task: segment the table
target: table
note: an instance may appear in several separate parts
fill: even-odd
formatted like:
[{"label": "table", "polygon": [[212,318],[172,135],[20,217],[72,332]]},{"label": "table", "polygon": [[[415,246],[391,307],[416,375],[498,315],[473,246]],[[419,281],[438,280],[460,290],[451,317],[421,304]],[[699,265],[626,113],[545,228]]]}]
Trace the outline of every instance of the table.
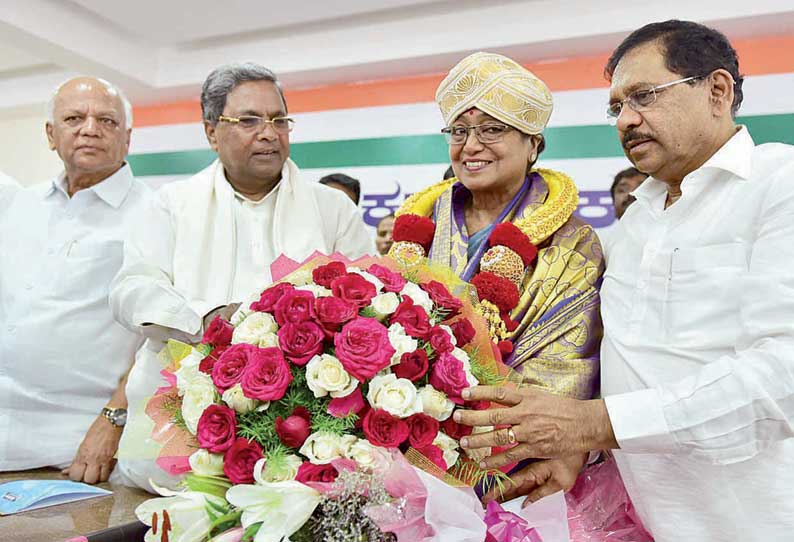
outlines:
[{"label": "table", "polygon": [[[102,483],[97,486],[114,492],[110,495],[21,513],[9,516],[0,516],[0,542],[61,542],[69,538],[136,521],[134,510],[142,502],[153,497],[145,491],[108,483]],[[27,471],[0,473],[0,483],[22,479],[65,479],[57,469],[39,469]]]}]

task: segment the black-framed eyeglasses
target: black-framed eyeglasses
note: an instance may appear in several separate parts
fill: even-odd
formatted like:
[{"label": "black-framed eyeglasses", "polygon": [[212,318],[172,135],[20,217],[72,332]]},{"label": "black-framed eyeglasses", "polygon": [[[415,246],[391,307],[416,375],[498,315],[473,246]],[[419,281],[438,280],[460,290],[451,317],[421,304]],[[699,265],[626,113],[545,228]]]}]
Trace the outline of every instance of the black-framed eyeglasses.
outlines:
[{"label": "black-framed eyeglasses", "polygon": [[642,89],[634,91],[621,101],[617,101],[609,104],[607,108],[607,119],[611,125],[615,125],[623,109],[624,105],[628,104],[632,109],[639,112],[649,107],[654,104],[657,98],[657,94],[663,90],[678,84],[705,78],[707,75],[693,76],[684,78],[651,87],[647,89]]},{"label": "black-framed eyeglasses", "polygon": [[260,131],[264,129],[265,125],[270,124],[277,133],[285,134],[291,132],[294,126],[294,119],[287,117],[277,117],[270,119],[252,115],[246,115],[238,117],[231,117],[221,115],[218,119],[219,121],[231,123],[247,131]]},{"label": "black-framed eyeglasses", "polygon": [[449,145],[462,145],[466,143],[470,131],[474,131],[475,136],[480,143],[485,144],[489,144],[496,143],[502,140],[505,134],[514,128],[508,125],[497,123],[487,123],[479,125],[471,126],[457,125],[443,128],[441,131]]}]

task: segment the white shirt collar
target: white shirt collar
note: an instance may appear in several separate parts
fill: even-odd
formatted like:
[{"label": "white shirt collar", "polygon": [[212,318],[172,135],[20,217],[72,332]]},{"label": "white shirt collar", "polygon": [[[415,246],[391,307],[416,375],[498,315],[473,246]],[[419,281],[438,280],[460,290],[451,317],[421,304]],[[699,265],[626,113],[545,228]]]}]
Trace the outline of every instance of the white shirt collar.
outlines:
[{"label": "white shirt collar", "polygon": [[[119,208],[128,195],[133,183],[133,175],[129,164],[125,163],[122,167],[110,176],[91,187],[86,189],[92,191],[101,199],[114,208]],[[50,196],[56,191],[60,191],[68,196],[68,189],[65,170],[53,179],[50,187],[44,194],[45,198]]]},{"label": "white shirt collar", "polygon": [[[692,172],[683,179],[682,186],[695,174],[707,170],[719,170],[726,171],[744,180],[748,180],[751,174],[752,156],[755,144],[749,132],[745,126],[740,126],[736,133],[698,169]],[[667,191],[667,184],[652,177],[650,177],[631,193],[636,199],[652,200]]]}]

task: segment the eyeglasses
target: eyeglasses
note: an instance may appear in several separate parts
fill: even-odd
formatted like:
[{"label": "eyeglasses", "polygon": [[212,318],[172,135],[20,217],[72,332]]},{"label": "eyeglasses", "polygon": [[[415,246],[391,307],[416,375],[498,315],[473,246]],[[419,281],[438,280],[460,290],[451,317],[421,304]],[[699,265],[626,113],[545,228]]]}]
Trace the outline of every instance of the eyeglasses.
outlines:
[{"label": "eyeglasses", "polygon": [[262,117],[251,115],[236,117],[230,117],[221,115],[217,120],[234,124],[247,131],[259,131],[263,130],[265,125],[270,124],[277,133],[284,134],[291,132],[294,126],[294,119],[287,117],[276,117],[272,119],[267,119]]},{"label": "eyeglasses", "polygon": [[496,143],[502,140],[505,133],[514,128],[507,125],[495,123],[489,123],[473,126],[468,126],[459,125],[443,128],[441,131],[444,135],[449,145],[464,145],[468,139],[469,131],[473,131],[478,141],[483,144],[489,144]]},{"label": "eyeglasses", "polygon": [[625,104],[627,104],[635,111],[640,111],[649,107],[654,104],[660,91],[675,85],[704,78],[708,76],[708,75],[694,76],[688,77],[652,87],[648,89],[643,89],[635,91],[628,95],[625,99],[609,104],[606,111],[608,122],[612,125],[616,124]]}]

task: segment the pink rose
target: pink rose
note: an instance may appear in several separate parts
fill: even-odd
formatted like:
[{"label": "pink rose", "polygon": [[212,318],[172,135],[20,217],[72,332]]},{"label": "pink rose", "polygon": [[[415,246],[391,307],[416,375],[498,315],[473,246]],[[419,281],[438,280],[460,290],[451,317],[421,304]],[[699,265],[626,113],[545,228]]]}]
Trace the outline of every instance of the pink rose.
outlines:
[{"label": "pink rose", "polygon": [[297,323],[314,319],[316,315],[315,312],[315,297],[313,293],[309,291],[296,289],[287,291],[281,296],[274,306],[273,312],[275,319],[279,326],[283,326],[287,323]]},{"label": "pink rose", "polygon": [[381,409],[373,409],[368,412],[363,421],[363,431],[368,441],[374,445],[389,448],[397,447],[409,438],[409,428],[407,423],[403,420],[396,417]]},{"label": "pink rose", "polygon": [[279,340],[279,344],[283,351],[286,358],[292,363],[296,365],[303,366],[314,356],[321,353],[323,349],[323,342],[325,335],[322,328],[316,323],[312,321],[305,321],[297,323],[288,323],[278,330],[277,334]]},{"label": "pink rose", "polygon": [[339,473],[333,464],[317,465],[311,463],[307,461],[300,465],[295,480],[305,484],[308,482],[317,482],[330,483],[335,481]]},{"label": "pink rose", "polygon": [[233,345],[224,351],[213,365],[211,374],[213,382],[218,389],[221,394],[241,381],[243,373],[252,352],[258,349],[257,347],[249,344],[242,343]]},{"label": "pink rose", "polygon": [[278,348],[272,347],[263,349],[255,347],[249,357],[249,361],[243,373],[241,381],[243,393],[246,397],[263,401],[274,401],[282,399],[293,378],[289,366],[282,353]]},{"label": "pink rose", "polygon": [[430,321],[425,309],[418,305],[415,305],[412,299],[406,296],[394,312],[390,319],[390,324],[399,323],[402,325],[408,335],[412,337],[424,339],[430,331],[431,327]]},{"label": "pink rose", "polygon": [[463,306],[461,300],[452,295],[444,284],[437,281],[430,281],[421,285],[422,289],[426,291],[435,305],[447,311],[447,316],[445,319],[453,317],[459,313]]},{"label": "pink rose", "polygon": [[212,404],[206,408],[200,417],[197,426],[197,432],[196,436],[200,446],[212,453],[223,453],[231,447],[236,437],[236,414],[234,410],[226,406],[217,404]]},{"label": "pink rose", "polygon": [[303,407],[296,407],[290,416],[285,419],[279,416],[275,418],[275,430],[280,440],[285,446],[293,448],[300,448],[311,433],[311,420],[309,411]]},{"label": "pink rose", "polygon": [[338,261],[332,261],[327,264],[319,266],[312,271],[312,277],[314,282],[319,285],[329,289],[331,288],[332,281],[337,278],[343,276],[347,273],[345,264]]},{"label": "pink rose", "polygon": [[417,348],[414,352],[404,353],[402,354],[400,362],[392,368],[392,372],[399,378],[405,378],[415,382],[424,377],[428,370],[429,364],[427,353],[422,348]]},{"label": "pink rose", "polygon": [[202,339],[202,343],[211,345],[215,347],[224,347],[230,345],[232,339],[234,328],[230,323],[226,321],[218,315],[212,321],[206,330]]},{"label": "pink rose", "polygon": [[429,378],[429,383],[436,389],[445,393],[451,401],[457,404],[464,404],[460,395],[461,391],[469,387],[468,383],[462,362],[449,353],[442,353],[434,363],[431,374]]},{"label": "pink rose", "polygon": [[335,354],[346,371],[361,382],[369,380],[381,370],[389,366],[391,357],[396,353],[389,340],[388,330],[374,318],[359,317],[344,325],[341,331],[335,335],[334,342],[336,349]]},{"label": "pink rose", "polygon": [[441,354],[441,353],[450,352],[454,349],[455,345],[452,343],[452,339],[447,331],[438,326],[434,326],[430,331],[427,337],[427,339],[437,356]]},{"label": "pink rose", "polygon": [[438,421],[424,413],[418,413],[409,417],[406,421],[409,427],[409,442],[412,447],[419,449],[432,445],[438,433],[440,425]]},{"label": "pink rose", "polygon": [[366,407],[360,387],[356,387],[354,391],[346,396],[331,399],[328,405],[328,413],[337,418],[344,418],[351,414],[355,414],[359,415]]},{"label": "pink rose", "polygon": [[443,471],[446,471],[448,467],[445,462],[443,458],[443,453],[441,449],[435,445],[429,445],[429,446],[416,450],[419,452],[426,458],[435,465]]},{"label": "pink rose", "polygon": [[360,275],[353,273],[348,273],[347,275],[333,279],[331,288],[333,295],[354,305],[359,308],[363,308],[369,305],[372,299],[377,293],[375,286]]},{"label": "pink rose", "polygon": [[315,302],[316,319],[326,330],[334,332],[339,330],[342,324],[354,318],[357,314],[357,307],[353,304],[333,296],[318,298]]},{"label": "pink rose", "polygon": [[263,451],[261,447],[257,442],[248,440],[244,438],[238,438],[225,453],[223,469],[225,474],[233,484],[254,484],[254,477],[253,473],[256,462],[263,457]]},{"label": "pink rose", "polygon": [[373,264],[366,270],[371,274],[380,280],[384,284],[383,289],[384,291],[397,293],[401,291],[407,282],[401,275],[392,271],[386,267],[377,264]]},{"label": "pink rose", "polygon": [[292,284],[284,282],[285,283],[279,283],[263,291],[259,301],[254,302],[250,305],[250,309],[255,311],[272,313],[275,305],[285,292],[294,290],[294,286]]},{"label": "pink rose", "polygon": [[457,346],[462,348],[465,345],[469,343],[474,339],[476,332],[473,326],[469,320],[465,318],[462,318],[455,322],[450,326],[456,339]]}]

